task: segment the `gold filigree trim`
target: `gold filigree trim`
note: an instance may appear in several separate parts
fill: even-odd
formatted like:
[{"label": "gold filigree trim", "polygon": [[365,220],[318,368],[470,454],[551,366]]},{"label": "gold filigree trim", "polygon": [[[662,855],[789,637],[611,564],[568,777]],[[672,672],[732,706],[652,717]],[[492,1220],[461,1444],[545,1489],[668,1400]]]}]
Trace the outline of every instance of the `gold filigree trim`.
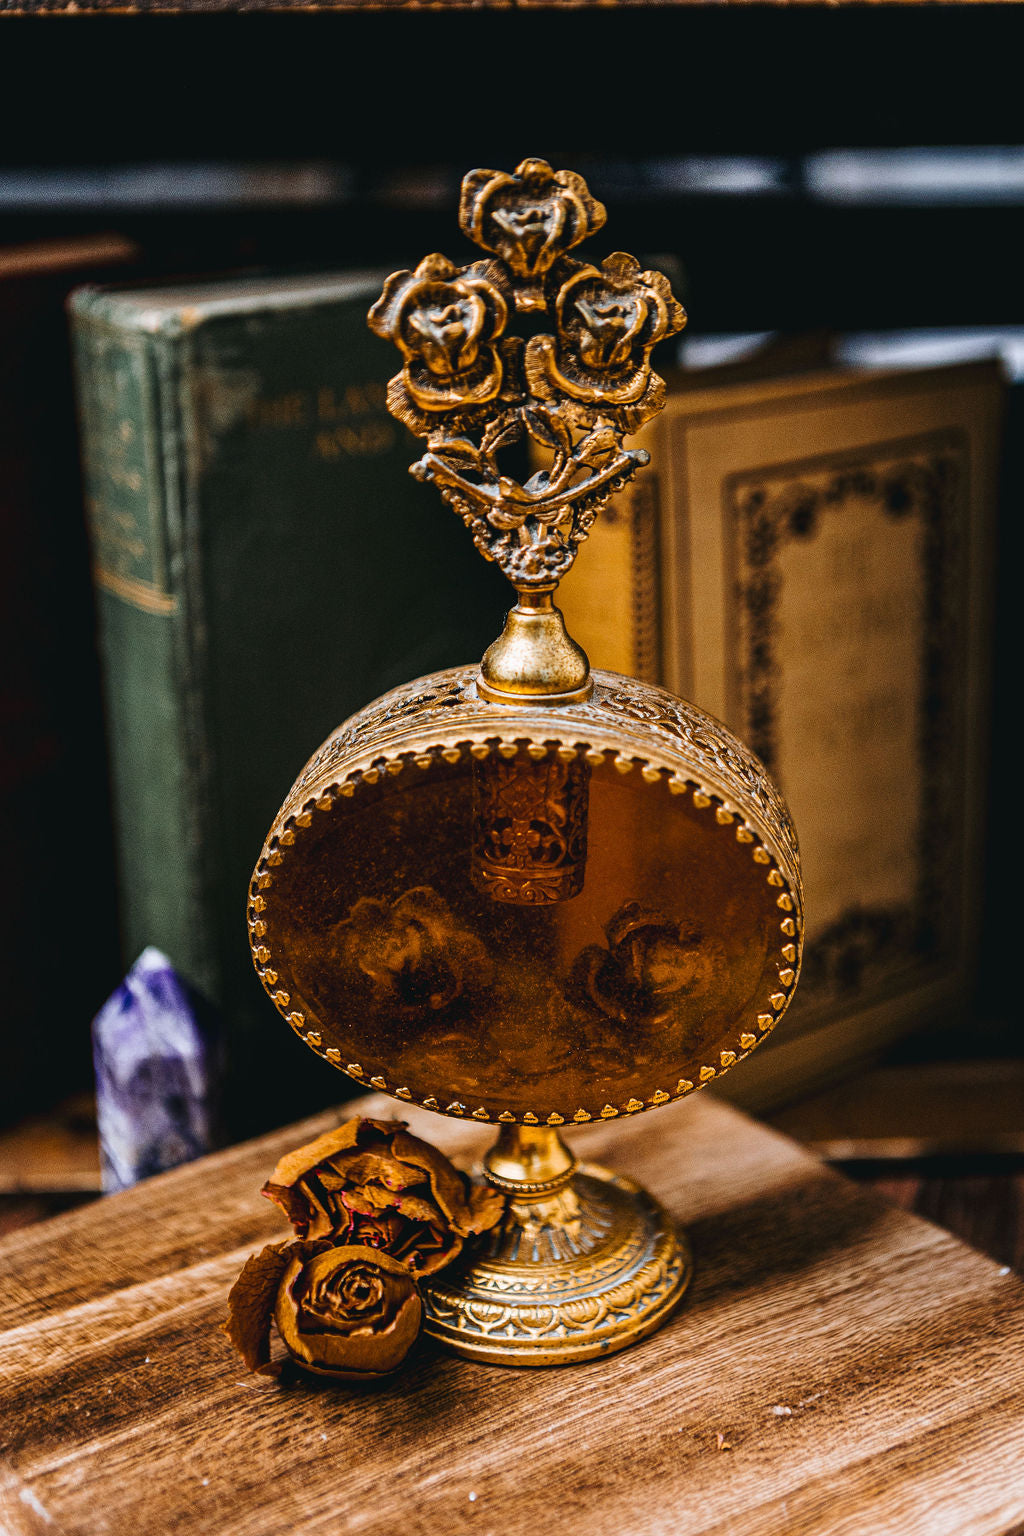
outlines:
[{"label": "gold filigree trim", "polygon": [[[754,753],[711,716],[657,687],[612,673],[594,671],[595,693],[587,701],[563,705],[558,716],[564,731],[577,731],[597,756],[626,756],[623,737],[637,738],[635,757],[645,762],[663,754],[670,763],[674,755],[685,758],[684,775],[695,769],[704,789],[742,817],[742,807],[731,798],[737,794],[755,806],[757,818],[786,858],[795,853],[796,839],[788,810]],[[477,692],[477,668],[454,668],[401,685],[346,720],[308,762],[288,797],[290,803],[310,789],[323,794],[323,779],[339,779],[342,766],[353,766],[369,748],[368,765],[384,745],[393,756],[423,754],[422,733],[431,728],[455,742],[464,737],[472,744],[499,735],[495,712]],[[518,711],[525,735],[540,727],[539,721]],[[738,841],[755,841],[740,828]],[[682,766],[676,761],[669,770],[678,777]],[[791,874],[799,881],[794,859]],[[551,723],[544,721],[545,736]]]}]

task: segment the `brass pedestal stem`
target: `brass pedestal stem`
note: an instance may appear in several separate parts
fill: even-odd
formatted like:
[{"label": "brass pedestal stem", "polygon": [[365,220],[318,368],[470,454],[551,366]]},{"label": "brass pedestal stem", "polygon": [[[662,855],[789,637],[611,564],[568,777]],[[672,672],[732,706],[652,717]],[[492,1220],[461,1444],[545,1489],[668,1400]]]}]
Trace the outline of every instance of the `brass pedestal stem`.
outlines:
[{"label": "brass pedestal stem", "polygon": [[554,1128],[506,1125],[484,1160],[485,1177],[510,1198],[505,1221],[466,1265],[442,1272],[424,1283],[426,1332],[464,1356],[505,1365],[547,1365],[586,1360],[617,1351],[653,1332],[667,1317],[689,1283],[692,1271],[689,1247],[664,1210],[633,1182],[592,1165],[581,1165]]},{"label": "brass pedestal stem", "polygon": [[513,1198],[514,1202],[528,1204],[554,1195],[570,1181],[578,1168],[578,1161],[554,1128],[543,1126],[532,1127],[507,1124],[501,1128],[497,1141],[484,1157],[483,1163],[485,1176],[490,1183]]}]

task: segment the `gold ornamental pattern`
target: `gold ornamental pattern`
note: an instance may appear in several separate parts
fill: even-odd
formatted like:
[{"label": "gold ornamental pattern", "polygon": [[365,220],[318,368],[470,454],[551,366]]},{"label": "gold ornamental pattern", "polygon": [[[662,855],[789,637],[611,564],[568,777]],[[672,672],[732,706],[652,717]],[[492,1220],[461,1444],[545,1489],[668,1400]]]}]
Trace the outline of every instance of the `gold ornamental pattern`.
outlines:
[{"label": "gold ornamental pattern", "polygon": [[[438,252],[427,255],[414,269],[391,274],[368,319],[372,330],[398,347],[404,365],[388,386],[388,409],[426,443],[427,450],[410,472],[435,486],[467,526],[484,558],[495,561],[519,590],[548,590],[569,569],[600,508],[649,461],[646,450],[625,450],[622,439],[652,417],[664,404],[665,383],[650,365],[654,345],[682,330],[686,318],[665,277],[619,251],[597,264],[577,259],[568,252],[605,225],[605,209],[590,193],[582,177],[534,158],[522,161],[513,173],[475,169],[463,179],[459,218],[463,233],[487,254],[462,268]],[[549,459],[546,467],[519,481],[502,462],[504,450],[529,440]],[[512,329],[519,316],[528,317],[523,336]]]},{"label": "gold ornamental pattern", "polygon": [[481,762],[474,760],[474,831],[471,877],[478,888],[496,901],[519,905],[542,905],[569,900],[582,891],[587,849],[589,763],[578,757],[567,762],[549,754],[546,747],[535,744],[524,762],[493,755]]},{"label": "gold ornamental pattern", "polygon": [[[754,829],[784,870],[788,884],[800,892],[797,834],[789,810],[757,755],[715,717],[655,685],[619,674],[594,670],[595,691],[589,700],[559,706],[558,731],[566,750],[571,736],[574,750],[614,751],[623,762],[661,762],[670,774],[690,781],[699,772],[700,789]],[[470,751],[503,734],[510,739],[534,732],[540,740],[551,739],[551,714],[519,704],[514,721],[478,695],[478,667],[458,667],[413,680],[388,692],[345,721],[312,756],[292,787],[278,821],[330,784],[365,772],[384,756],[415,760],[416,750],[451,750],[454,742],[465,742]]]},{"label": "gold ornamental pattern", "polygon": [[545,1201],[514,1204],[505,1223],[492,1234],[484,1250],[453,1279],[440,1275],[424,1287],[425,1331],[440,1341],[452,1343],[464,1356],[508,1364],[540,1365],[593,1358],[638,1340],[657,1327],[678,1300],[693,1274],[689,1247],[660,1206],[629,1180],[586,1165],[565,1191]]},{"label": "gold ornamental pattern", "polygon": [[[265,989],[290,1026],[317,1054],[361,1083],[438,1113],[496,1123],[558,1126],[639,1113],[701,1089],[750,1054],[774,1029],[789,1005],[802,958],[802,897],[795,837],[768,778],[757,770],[755,758],[717,721],[659,689],[611,674],[598,673],[594,701],[559,710],[558,736],[551,734],[555,721],[541,709],[509,711],[476,696],[472,669],[459,669],[394,690],[342,727],[300,776],[271,831],[251,884],[248,918],[253,960]],[[645,1088],[622,1099],[490,1108],[466,1096],[412,1089],[387,1059],[372,1059],[366,1049],[348,1059],[327,1040],[314,1010],[301,1000],[287,954],[279,953],[274,930],[273,889],[278,872],[317,817],[338,815],[380,784],[413,782],[447,766],[529,758],[530,748],[564,763],[612,764],[615,772],[685,799],[706,823],[708,837],[731,840],[738,856],[760,869],[776,912],[773,978],[756,1004],[696,1069],[680,1077],[667,1060]],[[666,938],[664,916],[623,911],[609,917],[608,949],[600,964],[582,955],[579,984],[600,1012],[612,1016],[615,1008],[615,965],[624,945],[645,944],[645,928],[660,943]],[[685,933],[667,935],[674,948],[688,954]]]}]

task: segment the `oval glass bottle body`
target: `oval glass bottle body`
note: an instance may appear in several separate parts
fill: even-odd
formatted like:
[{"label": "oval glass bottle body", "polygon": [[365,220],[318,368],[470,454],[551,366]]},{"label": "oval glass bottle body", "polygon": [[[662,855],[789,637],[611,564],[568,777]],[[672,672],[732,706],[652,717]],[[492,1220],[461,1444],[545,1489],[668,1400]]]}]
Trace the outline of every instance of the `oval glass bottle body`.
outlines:
[{"label": "oval glass bottle body", "polygon": [[440,1112],[503,1123],[575,1123],[655,1107],[699,1088],[754,1049],[784,1013],[799,969],[801,908],[798,854],[792,824],[762,765],[720,723],[656,687],[599,671],[592,699],[558,707],[502,706],[479,697],[475,669],[465,668],[406,684],[342,725],[311,760],[284,804],[253,879],[248,920],[257,968],[275,1004],[309,1046],[355,1079]]}]

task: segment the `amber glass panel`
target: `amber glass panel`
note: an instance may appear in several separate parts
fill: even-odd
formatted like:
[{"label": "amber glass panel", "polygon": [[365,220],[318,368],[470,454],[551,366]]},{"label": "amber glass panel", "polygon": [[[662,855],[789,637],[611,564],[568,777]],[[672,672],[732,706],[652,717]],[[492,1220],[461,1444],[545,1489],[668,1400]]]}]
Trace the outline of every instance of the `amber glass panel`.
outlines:
[{"label": "amber glass panel", "polygon": [[266,911],[275,963],[285,969],[293,1006],[349,1062],[422,1100],[521,1115],[575,1114],[675,1090],[679,1078],[694,1079],[746,1030],[752,1031],[778,985],[781,915],[763,864],[689,794],[671,795],[666,779],[647,783],[636,770],[623,777],[608,760],[590,773],[582,889],[565,899],[530,905],[495,899],[473,872],[482,798],[472,779],[488,765],[437,762],[424,772],[413,766],[316,816],[276,872]]}]

